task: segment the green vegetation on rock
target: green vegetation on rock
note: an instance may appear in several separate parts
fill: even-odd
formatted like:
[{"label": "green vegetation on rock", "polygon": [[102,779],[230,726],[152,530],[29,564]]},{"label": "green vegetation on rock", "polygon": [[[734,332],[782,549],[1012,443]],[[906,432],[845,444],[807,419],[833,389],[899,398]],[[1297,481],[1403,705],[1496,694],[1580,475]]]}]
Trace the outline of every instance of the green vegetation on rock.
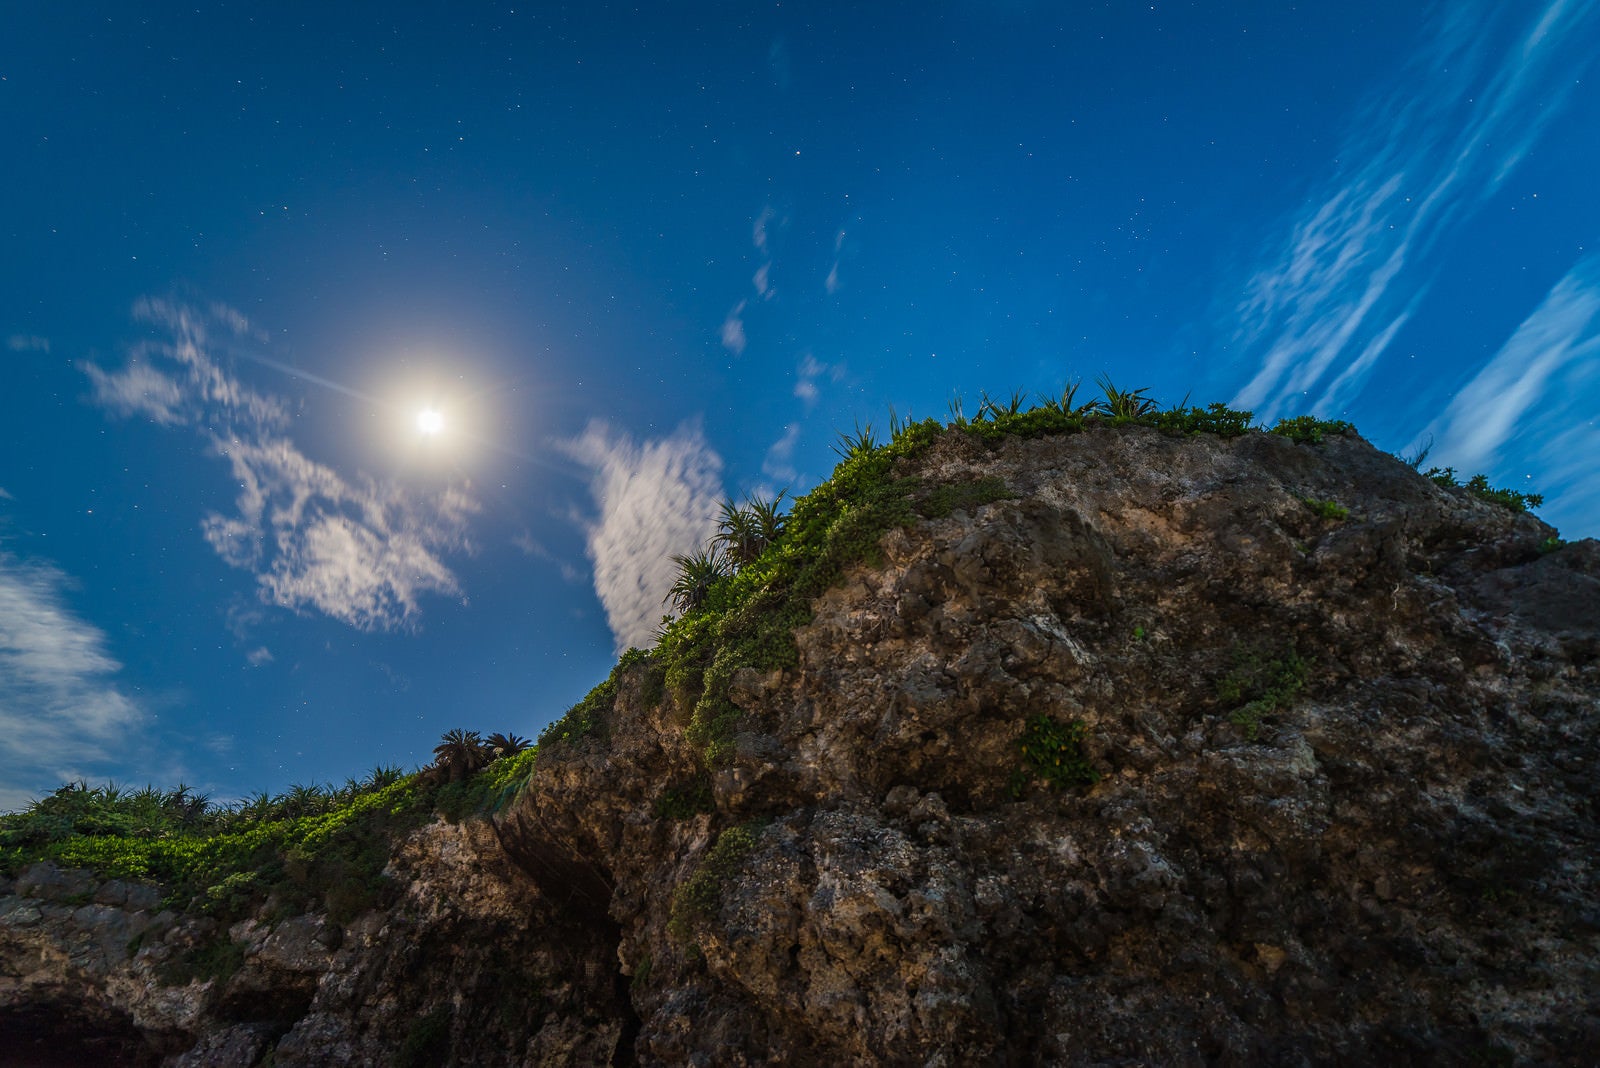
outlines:
[{"label": "green vegetation on rock", "polygon": [[1456,479],[1454,467],[1430,468],[1425,475],[1437,484],[1448,489],[1463,489],[1476,498],[1518,513],[1542,506],[1544,499],[1541,494],[1532,494],[1491,487],[1486,476],[1482,474],[1474,475],[1464,483]]},{"label": "green vegetation on rock", "polygon": [[1271,655],[1258,649],[1239,648],[1234,651],[1232,669],[1216,683],[1217,700],[1228,708],[1230,721],[1244,729],[1247,737],[1253,741],[1258,737],[1264,717],[1288,710],[1306,683],[1310,665],[1292,648]]},{"label": "green vegetation on rock", "polygon": [[1010,783],[1013,796],[1020,796],[1028,780],[1037,779],[1056,789],[1093,784],[1101,778],[1092,765],[1084,748],[1087,726],[1081,719],[1065,723],[1045,714],[1038,714],[1027,720],[1019,743],[1023,764]]},{"label": "green vegetation on rock", "polygon": [[694,875],[678,886],[673,895],[668,930],[677,938],[687,942],[693,920],[713,916],[720,906],[723,886],[736,872],[756,846],[764,824],[758,820],[726,828],[702,860]]}]

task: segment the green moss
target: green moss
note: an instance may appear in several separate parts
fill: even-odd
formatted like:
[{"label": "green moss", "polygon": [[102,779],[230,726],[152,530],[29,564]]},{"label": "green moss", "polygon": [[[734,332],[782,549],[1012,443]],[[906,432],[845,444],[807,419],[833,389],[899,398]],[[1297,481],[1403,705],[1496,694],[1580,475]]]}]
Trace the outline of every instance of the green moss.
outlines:
[{"label": "green moss", "polygon": [[1015,494],[1008,489],[1003,479],[994,475],[977,479],[943,484],[924,494],[914,502],[914,509],[921,516],[932,519],[945,518],[957,511],[973,513],[981,506],[1001,500],[1015,498]]},{"label": "green moss", "polygon": [[647,987],[653,967],[653,957],[647,952],[636,965],[630,981],[630,990],[637,991]]},{"label": "green moss", "polygon": [[1307,497],[1302,500],[1315,514],[1322,518],[1334,521],[1341,521],[1347,519],[1349,515],[1349,509],[1341,505],[1333,499],[1323,500]]},{"label": "green moss", "polygon": [[699,814],[713,812],[715,808],[712,786],[709,775],[702,772],[686,782],[667,788],[653,805],[653,813],[656,819],[684,820]]},{"label": "green moss", "polygon": [[1306,683],[1310,666],[1292,647],[1274,655],[1263,653],[1260,649],[1235,648],[1232,669],[1216,683],[1216,697],[1228,711],[1230,721],[1244,728],[1248,739],[1257,739],[1262,720],[1267,716],[1288,710]]},{"label": "green moss", "polygon": [[1090,762],[1084,746],[1087,728],[1081,719],[1065,723],[1045,714],[1038,714],[1027,720],[1019,744],[1023,764],[1007,785],[1013,796],[1020,796],[1028,781],[1038,779],[1057,789],[1096,783],[1101,778]]},{"label": "green moss", "polygon": [[425,1015],[415,1018],[408,1028],[396,1056],[396,1068],[438,1068],[449,1060],[452,1011],[448,1004],[440,1004]]},{"label": "green moss", "polygon": [[714,916],[720,907],[724,884],[742,868],[748,855],[755,850],[764,824],[758,820],[725,829],[704,858],[693,876],[674,891],[668,929],[671,934],[681,942],[688,942],[693,922]]},{"label": "green moss", "polygon": [[218,981],[224,983],[242,967],[245,959],[245,947],[222,935],[176,954],[156,970],[163,984],[181,986],[194,981]]}]

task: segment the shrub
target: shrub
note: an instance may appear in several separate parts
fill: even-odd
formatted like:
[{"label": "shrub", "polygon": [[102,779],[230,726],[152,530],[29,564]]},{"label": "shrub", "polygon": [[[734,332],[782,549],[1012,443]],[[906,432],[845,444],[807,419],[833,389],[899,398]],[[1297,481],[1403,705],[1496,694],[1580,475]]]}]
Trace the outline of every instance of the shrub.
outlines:
[{"label": "shrub", "polygon": [[1287,710],[1304,686],[1309,672],[1309,664],[1291,647],[1276,655],[1267,655],[1258,650],[1235,648],[1233,668],[1215,684],[1217,700],[1229,708],[1229,721],[1244,728],[1249,740],[1256,740],[1263,717]]},{"label": "shrub", "polygon": [[653,814],[658,819],[684,820],[698,814],[714,812],[715,806],[711,781],[708,774],[701,772],[686,782],[667,788],[654,803]]},{"label": "shrub", "polygon": [[764,824],[760,821],[752,821],[725,829],[702,860],[694,875],[675,890],[672,899],[668,931],[681,941],[687,941],[692,923],[696,920],[714,916],[720,907],[724,885],[742,866],[746,858],[756,847]]},{"label": "shrub", "polygon": [[1093,767],[1084,748],[1087,727],[1081,719],[1064,723],[1042,712],[1027,720],[1019,744],[1023,762],[1021,775],[1013,777],[1011,787],[1014,796],[1019,796],[1023,785],[1030,779],[1040,779],[1057,789],[1080,785],[1091,785],[1099,780],[1099,774]]},{"label": "shrub", "polygon": [[1541,494],[1530,494],[1507,489],[1492,488],[1485,474],[1474,475],[1464,484],[1455,477],[1454,467],[1428,469],[1424,476],[1446,489],[1464,489],[1473,497],[1518,513],[1543,506],[1544,498]]},{"label": "shrub", "polygon": [[1335,420],[1324,420],[1308,415],[1291,418],[1281,419],[1269,432],[1287,437],[1296,442],[1303,444],[1321,444],[1327,434],[1346,435],[1355,434],[1355,427],[1348,422]]},{"label": "shrub", "polygon": [[1303,499],[1307,507],[1322,518],[1335,521],[1341,521],[1349,517],[1349,509],[1331,499],[1323,500],[1308,497]]}]

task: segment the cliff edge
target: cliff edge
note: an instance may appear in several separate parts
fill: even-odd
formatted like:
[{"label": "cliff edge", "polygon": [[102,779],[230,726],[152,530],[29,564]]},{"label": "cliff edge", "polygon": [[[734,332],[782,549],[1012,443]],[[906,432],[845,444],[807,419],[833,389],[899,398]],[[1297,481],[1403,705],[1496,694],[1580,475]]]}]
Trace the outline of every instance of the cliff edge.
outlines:
[{"label": "cliff edge", "polygon": [[[1419,473],[1350,433],[1191,433],[1095,420],[1071,433],[1004,433],[916,424],[885,447],[859,441],[830,484],[795,505],[788,532],[546,733],[527,777],[496,796],[491,814],[411,826],[391,842],[391,898],[363,911],[258,907],[223,927],[141,883],[35,862],[0,883],[0,1042],[39,1063],[219,1064],[1078,1064],[1591,1063],[1600,1047],[1600,900],[1595,879],[1600,703],[1600,542],[1563,543],[1537,518]],[[174,973],[171,959],[208,938],[232,956],[206,975]]]}]

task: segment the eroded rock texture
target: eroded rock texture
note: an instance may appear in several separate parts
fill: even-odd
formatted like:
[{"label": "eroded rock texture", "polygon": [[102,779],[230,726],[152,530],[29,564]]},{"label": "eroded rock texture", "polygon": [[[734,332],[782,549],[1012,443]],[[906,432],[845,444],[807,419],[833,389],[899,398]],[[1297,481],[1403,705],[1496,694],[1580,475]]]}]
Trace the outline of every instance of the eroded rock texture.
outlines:
[{"label": "eroded rock texture", "polygon": [[[152,971],[158,953],[202,922],[117,904],[68,906],[20,883],[0,905],[0,1030],[31,1035],[53,1019],[135,1063],[215,1064],[393,1064],[399,1035],[443,1004],[447,1053],[459,1064],[1111,1064],[1594,1063],[1600,1056],[1600,896],[1595,892],[1597,725],[1600,720],[1600,543],[1553,547],[1544,524],[1439,487],[1353,436],[1310,447],[1269,435],[1178,438],[1143,429],[989,444],[952,432],[906,471],[932,486],[999,477],[1011,497],[889,533],[879,563],[854,569],[798,634],[798,666],[736,676],[730,696],[744,712],[728,763],[710,769],[684,735],[689,700],[643,663],[626,675],[602,731],[543,751],[532,787],[494,823],[429,827],[400,846],[393,870],[408,885],[403,905],[335,929],[318,916],[242,928],[247,963],[229,982],[165,988]],[[1029,771],[1021,747],[1037,717],[1081,725],[1095,784],[1055,788]],[[714,812],[675,804],[709,779]],[[1306,501],[1339,503],[1349,516],[1328,518]]]}]

